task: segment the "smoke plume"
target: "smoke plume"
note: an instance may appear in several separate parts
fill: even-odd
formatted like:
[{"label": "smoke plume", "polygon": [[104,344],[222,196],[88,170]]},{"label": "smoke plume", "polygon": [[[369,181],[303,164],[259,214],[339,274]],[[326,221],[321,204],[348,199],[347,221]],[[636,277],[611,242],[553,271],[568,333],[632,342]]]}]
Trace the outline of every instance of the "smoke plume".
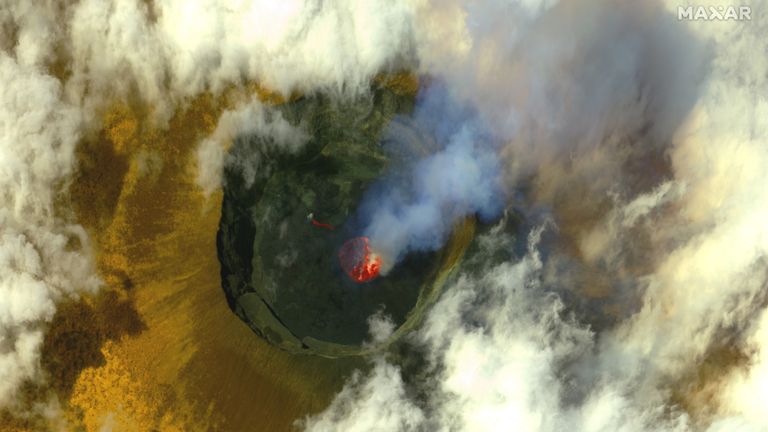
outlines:
[{"label": "smoke plume", "polygon": [[500,214],[504,197],[501,187],[501,171],[497,146],[479,118],[460,106],[440,85],[428,89],[421,97],[412,122],[426,137],[426,143],[415,142],[405,146],[395,131],[390,132],[388,149],[396,163],[396,170],[376,185],[363,201],[361,212],[366,225],[363,231],[371,240],[377,252],[384,257],[382,272],[386,273],[401,258],[410,251],[433,251],[441,248],[458,218],[477,214],[487,221]]},{"label": "smoke plume", "polygon": [[[766,133],[764,60],[750,61],[752,54],[765,51],[765,22],[678,22],[676,3],[563,1],[496,5],[443,2],[440,8],[421,7],[417,14],[452,30],[451,37],[418,36],[421,65],[444,82],[452,96],[473,110],[486,127],[483,135],[498,138],[497,156],[508,206],[535,224],[512,228],[504,221],[478,242],[485,249],[456,276],[409,344],[427,363],[417,371],[402,368],[397,357],[376,359],[367,377],[352,379],[325,412],[301,422],[309,430],[441,430],[621,431],[765,430],[768,420],[761,408],[765,403],[764,330],[766,275],[766,174]],[[729,364],[716,355],[724,349],[736,350],[751,360],[745,364]],[[447,220],[418,224],[417,228],[440,238]],[[467,206],[464,214],[438,213],[436,218],[458,218],[478,210]],[[712,365],[725,373],[715,377],[698,372]],[[527,237],[527,252],[520,257],[514,246]],[[402,407],[400,414],[381,409],[382,405]],[[753,3],[753,13],[766,10],[764,2]]]}]

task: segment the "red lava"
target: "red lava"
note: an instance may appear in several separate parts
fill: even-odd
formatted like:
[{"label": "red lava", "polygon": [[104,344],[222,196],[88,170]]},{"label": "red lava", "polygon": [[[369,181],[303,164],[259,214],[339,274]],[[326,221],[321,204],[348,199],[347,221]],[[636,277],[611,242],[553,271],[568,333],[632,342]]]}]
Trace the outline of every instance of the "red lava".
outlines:
[{"label": "red lava", "polygon": [[345,242],[342,246],[338,254],[340,263],[342,268],[353,281],[360,283],[366,282],[374,279],[379,276],[382,260],[380,256],[373,252],[370,246],[370,240],[366,237],[355,237]]},{"label": "red lava", "polygon": [[332,225],[325,223],[320,222],[313,218],[311,220],[312,225],[330,230],[334,230],[335,229]]}]

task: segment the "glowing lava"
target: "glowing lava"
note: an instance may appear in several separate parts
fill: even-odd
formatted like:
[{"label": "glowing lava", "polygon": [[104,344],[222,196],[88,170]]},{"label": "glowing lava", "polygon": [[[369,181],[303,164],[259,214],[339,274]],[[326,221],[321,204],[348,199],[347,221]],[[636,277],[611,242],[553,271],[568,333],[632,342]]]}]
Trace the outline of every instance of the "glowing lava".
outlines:
[{"label": "glowing lava", "polygon": [[339,260],[342,268],[352,280],[359,283],[366,282],[378,277],[380,272],[382,261],[381,257],[372,251],[368,237],[356,237],[345,242],[342,246],[339,252]]}]

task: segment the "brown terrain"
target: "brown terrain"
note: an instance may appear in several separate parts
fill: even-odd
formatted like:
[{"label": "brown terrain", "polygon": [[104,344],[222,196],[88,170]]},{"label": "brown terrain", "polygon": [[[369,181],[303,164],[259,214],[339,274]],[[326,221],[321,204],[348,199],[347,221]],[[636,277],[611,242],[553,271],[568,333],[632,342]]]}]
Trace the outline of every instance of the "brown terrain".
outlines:
[{"label": "brown terrain", "polygon": [[[178,111],[166,127],[155,127],[139,104],[117,103],[105,110],[103,131],[82,143],[78,153],[79,171],[70,188],[74,216],[90,233],[98,270],[105,283],[99,295],[61,306],[46,338],[43,365],[49,376],[47,389],[30,388],[27,397],[34,400],[51,391],[61,403],[60,413],[45,422],[53,429],[96,431],[104,426],[121,431],[223,430],[227,431],[290,430],[295,420],[324,408],[342,385],[345,377],[353,368],[365,365],[361,359],[334,360],[289,354],[274,348],[258,337],[228,309],[220,284],[216,239],[222,195],[220,189],[207,198],[196,184],[195,150],[200,139],[215,128],[216,119],[236,91],[222,97],[200,96]],[[9,429],[36,430],[41,426],[40,420],[0,419]],[[261,92],[262,99],[277,102],[281,99]]]}]

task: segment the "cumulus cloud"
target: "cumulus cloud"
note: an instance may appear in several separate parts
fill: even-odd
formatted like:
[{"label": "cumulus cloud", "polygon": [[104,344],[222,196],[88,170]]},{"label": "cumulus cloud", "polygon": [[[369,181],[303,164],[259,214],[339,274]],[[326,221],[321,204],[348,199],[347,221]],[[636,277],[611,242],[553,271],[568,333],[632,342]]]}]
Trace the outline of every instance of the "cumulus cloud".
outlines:
[{"label": "cumulus cloud", "polygon": [[722,421],[722,425],[728,422],[738,422],[757,430],[768,428],[768,418],[765,414],[764,408],[768,402],[768,312],[763,311],[759,320],[753,323],[745,342],[745,349],[753,355],[748,368],[735,370],[723,390],[722,412],[725,417]]},{"label": "cumulus cloud", "polygon": [[[543,265],[538,243],[544,227],[538,227],[529,234],[529,252],[519,261],[505,261],[488,267],[484,266],[474,275],[464,275],[458,278],[431,312],[415,339],[426,354],[431,382],[409,383],[417,387],[428,386],[423,394],[426,400],[412,397],[416,390],[407,391],[409,384],[403,384],[403,373],[397,366],[382,359],[377,359],[369,376],[363,379],[356,375],[324,413],[304,421],[308,430],[332,430],[334,426],[342,426],[342,430],[538,430],[542,431],[661,430],[683,430],[688,421],[682,413],[667,419],[662,404],[654,405],[649,397],[640,404],[626,386],[632,382],[615,377],[603,380],[595,379],[589,385],[593,393],[564,404],[563,400],[573,396],[573,385],[579,378],[572,366],[585,361],[596,365],[594,333],[567,313],[563,302],[542,284]],[[395,420],[388,416],[382,424],[380,405],[406,407]],[[378,388],[373,394],[364,389]]]},{"label": "cumulus cloud", "polygon": [[[0,268],[0,405],[9,405],[21,383],[40,377],[40,350],[46,323],[52,319],[58,302],[66,298],[76,299],[79,293],[95,291],[99,283],[93,268],[87,234],[75,222],[66,218],[66,189],[76,163],[74,150],[81,138],[99,128],[104,106],[117,100],[148,106],[148,119],[160,128],[192,97],[205,93],[217,95],[230,88],[253,83],[285,95],[322,90],[345,96],[364,93],[375,74],[408,66],[415,60],[410,49],[412,7],[405,1],[334,2],[198,1],[85,0],[69,4],[4,0],[0,2],[0,76],[2,80],[0,118]],[[289,125],[278,112],[264,108],[257,99],[239,102],[221,115],[214,133],[202,140],[197,155],[199,184],[207,193],[218,187],[224,163],[240,168],[248,182],[260,168],[259,160],[225,156],[225,149],[234,137],[245,134],[257,136],[285,151],[294,151],[308,138],[299,125]],[[138,163],[150,167],[158,163],[145,156]]]},{"label": "cumulus cloud", "polygon": [[175,85],[197,92],[208,86],[217,87],[246,78],[257,79],[268,88],[287,94],[293,91],[311,91],[325,87],[339,89],[347,87],[358,91],[367,86],[370,77],[388,68],[402,66],[408,53],[403,48],[408,43],[412,23],[410,19],[411,9],[407,2],[378,0],[359,2],[343,0],[336,2],[312,2],[296,0],[277,3],[266,1],[243,2],[189,1],[173,0],[157,3],[158,30],[169,46],[168,54]]},{"label": "cumulus cloud", "polygon": [[[73,6],[65,16],[69,18],[69,32],[65,41],[72,64],[72,75],[66,86],[73,95],[111,95],[130,96],[136,92],[152,105],[159,120],[167,119],[175,107],[186,98],[208,91],[218,93],[228,87],[251,81],[284,95],[313,92],[321,89],[347,94],[366,92],[371,77],[384,71],[406,67],[413,62],[410,45],[412,7],[405,1],[353,1],[319,2],[296,0],[282,2],[256,1],[251,2],[199,0],[192,1],[84,0]],[[115,81],[114,77],[127,78]]]},{"label": "cumulus cloud", "polygon": [[425,414],[407,398],[403,381],[398,368],[380,359],[372,373],[364,378],[358,372],[353,375],[328,409],[321,415],[299,424],[311,430],[322,431],[387,431],[416,430],[425,420]]},{"label": "cumulus cloud", "polygon": [[54,207],[58,194],[64,192],[67,180],[73,169],[74,151],[80,135],[81,118],[78,109],[62,101],[60,83],[33,66],[20,64],[6,54],[0,52],[0,76],[4,84],[0,96],[0,237],[0,407],[13,404],[16,390],[22,382],[40,377],[40,351],[46,323],[52,319],[58,302],[66,298],[77,298],[80,292],[93,292],[99,285],[91,264],[87,235],[83,229],[58,217]]}]

